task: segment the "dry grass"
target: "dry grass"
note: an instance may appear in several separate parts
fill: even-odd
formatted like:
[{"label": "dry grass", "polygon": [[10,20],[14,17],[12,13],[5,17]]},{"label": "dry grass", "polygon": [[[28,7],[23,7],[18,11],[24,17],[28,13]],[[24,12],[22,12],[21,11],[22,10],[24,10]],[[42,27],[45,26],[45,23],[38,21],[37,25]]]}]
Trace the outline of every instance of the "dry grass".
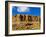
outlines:
[{"label": "dry grass", "polygon": [[[20,22],[22,21],[17,21],[17,18],[14,16],[12,16],[12,30],[33,30],[38,29],[36,30],[40,29],[40,22],[38,21],[29,22],[28,20],[28,22],[26,21]],[[38,18],[40,18],[39,15]]]}]

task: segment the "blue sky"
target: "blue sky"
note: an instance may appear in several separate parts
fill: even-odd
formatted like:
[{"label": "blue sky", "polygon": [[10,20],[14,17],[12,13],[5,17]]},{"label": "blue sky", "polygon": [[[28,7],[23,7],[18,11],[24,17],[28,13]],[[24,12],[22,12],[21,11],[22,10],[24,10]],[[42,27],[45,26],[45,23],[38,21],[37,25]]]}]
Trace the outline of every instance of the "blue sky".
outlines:
[{"label": "blue sky", "polygon": [[[17,6],[13,6],[12,9],[12,16],[15,16],[17,14],[23,14],[27,15],[25,14],[36,16],[40,16],[40,11],[41,11],[40,7],[27,7],[28,10],[29,8],[29,11],[24,11],[26,12],[22,11],[24,12],[21,11],[21,12],[17,10],[19,8]],[[24,10],[23,7],[22,9]],[[20,6],[20,8],[21,8],[21,7]]]}]

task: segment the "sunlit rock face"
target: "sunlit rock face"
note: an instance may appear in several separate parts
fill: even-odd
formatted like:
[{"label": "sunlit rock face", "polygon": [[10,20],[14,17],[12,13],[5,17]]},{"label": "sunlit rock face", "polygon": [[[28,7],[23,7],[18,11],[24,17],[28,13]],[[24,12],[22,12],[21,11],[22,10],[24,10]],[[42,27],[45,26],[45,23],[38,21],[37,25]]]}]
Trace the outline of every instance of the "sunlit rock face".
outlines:
[{"label": "sunlit rock face", "polygon": [[17,11],[20,12],[28,12],[29,10],[29,8],[27,7],[18,7]]}]

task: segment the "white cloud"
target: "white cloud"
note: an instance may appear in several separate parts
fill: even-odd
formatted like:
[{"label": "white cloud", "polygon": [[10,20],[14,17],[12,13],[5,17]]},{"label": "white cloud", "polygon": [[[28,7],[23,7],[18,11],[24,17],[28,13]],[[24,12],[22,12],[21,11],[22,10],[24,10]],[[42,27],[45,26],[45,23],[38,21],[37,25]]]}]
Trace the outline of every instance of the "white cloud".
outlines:
[{"label": "white cloud", "polygon": [[20,12],[28,12],[29,10],[29,8],[27,7],[18,7],[17,11]]}]

